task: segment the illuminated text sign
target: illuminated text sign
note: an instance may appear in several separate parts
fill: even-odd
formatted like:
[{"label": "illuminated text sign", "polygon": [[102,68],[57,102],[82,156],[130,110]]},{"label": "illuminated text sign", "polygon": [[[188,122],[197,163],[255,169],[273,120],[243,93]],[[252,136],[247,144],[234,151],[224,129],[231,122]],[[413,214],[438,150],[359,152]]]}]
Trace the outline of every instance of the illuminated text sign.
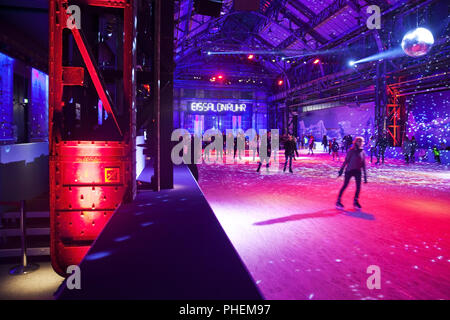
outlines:
[{"label": "illuminated text sign", "polygon": [[243,103],[230,103],[208,102],[190,102],[188,105],[188,110],[193,113],[245,113],[249,111],[250,105]]}]

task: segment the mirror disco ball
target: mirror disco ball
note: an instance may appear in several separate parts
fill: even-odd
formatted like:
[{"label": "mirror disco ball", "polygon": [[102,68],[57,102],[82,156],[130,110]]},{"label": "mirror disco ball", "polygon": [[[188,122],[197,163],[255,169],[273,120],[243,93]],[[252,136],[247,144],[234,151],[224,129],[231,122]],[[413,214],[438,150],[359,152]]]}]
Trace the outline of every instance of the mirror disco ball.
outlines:
[{"label": "mirror disco ball", "polygon": [[434,43],[434,38],[432,34],[428,29],[422,28],[417,28],[417,29],[407,32],[403,38],[401,44],[402,49],[408,56],[413,57],[419,57],[424,55],[428,53],[431,49]]}]

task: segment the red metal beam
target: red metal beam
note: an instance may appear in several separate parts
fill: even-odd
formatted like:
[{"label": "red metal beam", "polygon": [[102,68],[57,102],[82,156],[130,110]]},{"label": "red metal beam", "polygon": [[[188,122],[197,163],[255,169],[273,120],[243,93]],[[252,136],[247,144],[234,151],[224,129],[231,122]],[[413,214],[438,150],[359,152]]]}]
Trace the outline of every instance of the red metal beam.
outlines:
[{"label": "red metal beam", "polygon": [[[80,263],[91,245],[120,204],[133,199],[135,195],[135,87],[133,67],[135,63],[135,31],[136,4],[134,0],[118,1],[83,1],[84,4],[123,8],[124,25],[123,62],[124,109],[130,113],[130,122],[125,125],[125,130],[123,135],[111,108],[112,104],[104,83],[96,66],[96,62],[80,30],[76,29],[71,30],[77,46],[86,66],[63,66],[63,31],[66,27],[67,16],[66,9],[69,4],[68,0],[50,0],[49,7],[50,52],[49,57],[49,127],[50,157],[50,204],[51,250],[52,266],[60,275],[65,276],[67,266]],[[82,85],[84,69],[88,70],[98,95],[105,109],[113,118],[122,136],[121,141],[64,141],[60,133],[63,123],[63,109],[64,105],[63,90],[65,86]]]},{"label": "red metal beam", "polygon": [[119,131],[120,135],[123,135],[119,125],[112,109],[110,99],[105,90],[103,84],[98,75],[98,72],[92,61],[92,59],[80,30],[76,28],[72,28],[71,30],[77,45],[79,49],[87,68],[97,92],[100,98],[105,109],[112,117]]},{"label": "red metal beam", "polygon": [[129,4],[129,0],[79,0],[79,2],[85,4],[93,6],[107,7],[120,8],[124,8]]}]

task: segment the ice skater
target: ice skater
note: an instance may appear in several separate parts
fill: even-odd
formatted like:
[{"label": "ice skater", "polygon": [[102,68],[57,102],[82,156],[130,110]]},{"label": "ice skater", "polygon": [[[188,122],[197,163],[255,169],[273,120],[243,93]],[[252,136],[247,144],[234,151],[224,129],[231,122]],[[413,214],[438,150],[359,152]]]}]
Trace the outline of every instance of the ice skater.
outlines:
[{"label": "ice skater", "polygon": [[299,156],[298,153],[296,144],[294,139],[292,135],[288,135],[288,140],[284,143],[285,155],[285,162],[283,171],[285,173],[288,162],[289,162],[289,172],[293,174],[292,165],[292,160],[294,157],[296,153],[297,157]]},{"label": "ice skater", "polygon": [[411,163],[415,163],[415,153],[418,147],[418,144],[414,136],[413,136],[410,142],[411,146],[410,155],[410,161]]},{"label": "ice skater", "polygon": [[333,162],[335,159],[336,156],[338,161],[340,160],[339,151],[339,143],[338,143],[336,138],[334,138],[331,143],[330,150],[330,151],[332,151]]},{"label": "ice skater", "polygon": [[344,162],[341,167],[339,171],[339,177],[343,174],[345,168],[345,176],[344,183],[342,187],[339,192],[338,198],[336,204],[336,209],[343,209],[344,207],[341,201],[342,196],[350,181],[351,177],[355,177],[356,185],[356,190],[354,198],[354,208],[360,211],[361,207],[358,201],[360,193],[361,188],[361,184],[362,170],[364,174],[364,183],[367,183],[367,179],[365,159],[365,153],[363,149],[364,141],[363,137],[356,137],[351,148],[347,154]]},{"label": "ice skater", "polygon": [[314,155],[313,150],[313,149],[315,145],[314,141],[314,137],[311,135],[309,139],[309,146],[308,155],[310,154]]},{"label": "ice skater", "polygon": [[[257,172],[259,172],[264,161],[265,162],[266,162],[267,171],[270,165],[271,149],[271,133],[270,131],[266,133],[265,133],[261,136],[260,141],[259,154],[260,160],[258,164]],[[263,150],[265,150],[267,154],[264,154]]]},{"label": "ice skater", "polygon": [[437,163],[441,164],[440,153],[440,151],[437,146],[434,146],[432,150],[433,150],[434,158]]},{"label": "ice skater", "polygon": [[410,160],[411,150],[411,143],[408,137],[406,136],[403,142],[402,150],[405,158],[405,163],[408,164],[409,164]]},{"label": "ice skater", "polygon": [[377,148],[377,144],[376,140],[374,136],[371,136],[369,141],[370,147],[370,161],[372,164],[373,158],[373,156],[377,157],[377,151],[376,153]]},{"label": "ice skater", "polygon": [[380,162],[380,157],[382,161],[382,164],[384,164],[385,153],[388,145],[388,141],[385,135],[385,133],[383,133],[383,135],[378,139],[377,144],[378,149],[377,156],[377,160],[376,164],[379,164]]},{"label": "ice skater", "polygon": [[238,155],[239,161],[240,159],[241,161],[243,152],[245,157],[245,138],[244,134],[239,132],[234,139],[234,152],[233,159],[235,159],[237,153]]},{"label": "ice skater", "polygon": [[253,137],[250,141],[249,144],[249,148],[252,152],[252,161],[255,161],[258,145],[258,141],[259,141],[257,133],[256,135],[255,133]]},{"label": "ice skater", "polygon": [[322,140],[323,150],[325,152],[329,151],[327,150],[328,146],[328,139],[327,135],[324,135]]}]

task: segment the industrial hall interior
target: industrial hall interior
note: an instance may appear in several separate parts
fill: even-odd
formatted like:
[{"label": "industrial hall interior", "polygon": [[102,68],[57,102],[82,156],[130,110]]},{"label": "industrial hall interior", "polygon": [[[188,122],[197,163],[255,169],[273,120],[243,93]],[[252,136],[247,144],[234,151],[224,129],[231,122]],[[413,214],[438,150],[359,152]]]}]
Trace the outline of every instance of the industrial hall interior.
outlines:
[{"label": "industrial hall interior", "polygon": [[450,20],[448,0],[0,0],[0,300],[450,300]]}]

